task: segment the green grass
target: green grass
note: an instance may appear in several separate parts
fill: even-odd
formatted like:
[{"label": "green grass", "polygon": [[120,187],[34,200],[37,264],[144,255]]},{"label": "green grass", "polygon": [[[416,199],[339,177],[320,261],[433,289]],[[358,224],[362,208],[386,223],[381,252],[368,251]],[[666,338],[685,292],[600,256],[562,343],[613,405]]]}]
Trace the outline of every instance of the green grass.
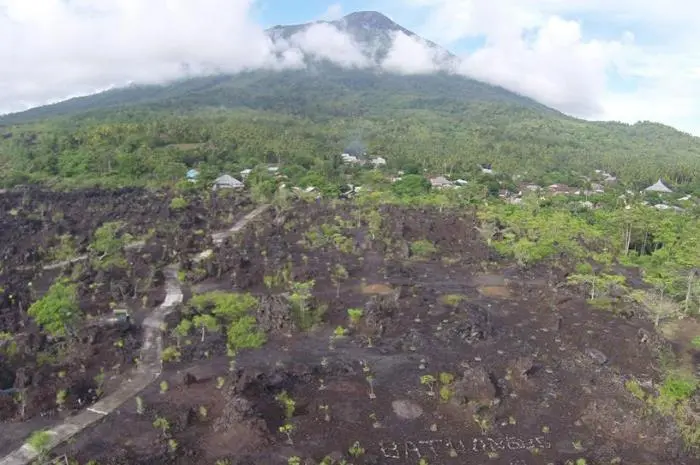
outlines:
[{"label": "green grass", "polygon": [[411,255],[420,258],[428,258],[434,254],[438,251],[437,247],[430,241],[426,240],[418,240],[410,243],[410,249]]}]

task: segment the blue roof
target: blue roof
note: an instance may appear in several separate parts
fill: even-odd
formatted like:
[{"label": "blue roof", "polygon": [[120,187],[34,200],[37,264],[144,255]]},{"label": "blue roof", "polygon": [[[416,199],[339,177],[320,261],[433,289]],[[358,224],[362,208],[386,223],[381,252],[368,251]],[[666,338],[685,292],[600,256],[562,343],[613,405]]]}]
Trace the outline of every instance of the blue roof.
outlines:
[{"label": "blue roof", "polygon": [[195,178],[199,175],[199,171],[195,169],[191,169],[187,171],[186,176],[188,178]]}]

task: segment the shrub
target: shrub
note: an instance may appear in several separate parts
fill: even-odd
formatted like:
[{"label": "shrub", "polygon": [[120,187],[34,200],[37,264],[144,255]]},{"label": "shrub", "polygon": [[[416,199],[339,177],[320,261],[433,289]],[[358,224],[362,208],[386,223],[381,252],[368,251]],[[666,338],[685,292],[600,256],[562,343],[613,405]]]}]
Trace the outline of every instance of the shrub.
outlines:
[{"label": "shrub", "polygon": [[171,200],[170,205],[170,209],[173,210],[180,210],[184,209],[188,206],[188,202],[182,197],[176,197]]},{"label": "shrub", "polygon": [[48,450],[51,441],[51,437],[50,433],[46,430],[42,430],[40,431],[36,431],[31,434],[26,443],[36,452],[41,455],[45,454]]},{"label": "shrub", "polygon": [[78,306],[76,291],[76,285],[65,280],[59,280],[53,284],[42,298],[31,305],[28,311],[29,316],[48,333],[54,336],[64,336],[69,332],[71,332],[76,323],[82,318],[82,314]]},{"label": "shrub", "polygon": [[227,334],[227,345],[230,353],[234,354],[242,349],[249,348],[260,348],[266,341],[266,335],[262,332],[256,329],[256,319],[251,316],[244,316],[231,324],[228,329]]},{"label": "shrub", "polygon": [[162,361],[168,363],[168,362],[179,361],[181,356],[180,351],[175,347],[171,346],[166,348],[162,351],[161,357]]},{"label": "shrub", "polygon": [[427,240],[419,240],[411,243],[410,248],[411,254],[420,258],[424,258],[428,257],[437,252],[436,246],[431,242]]},{"label": "shrub", "polygon": [[392,192],[399,197],[418,197],[427,194],[431,188],[431,184],[425,177],[415,174],[409,174],[402,177],[402,179],[392,184]]}]

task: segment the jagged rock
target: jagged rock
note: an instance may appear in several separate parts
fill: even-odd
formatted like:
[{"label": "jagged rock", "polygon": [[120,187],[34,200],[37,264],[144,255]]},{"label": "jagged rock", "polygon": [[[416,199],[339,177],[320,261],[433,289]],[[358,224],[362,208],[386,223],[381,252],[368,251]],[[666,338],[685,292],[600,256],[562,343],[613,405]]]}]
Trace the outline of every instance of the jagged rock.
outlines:
[{"label": "jagged rock", "polygon": [[587,356],[588,356],[596,363],[600,365],[601,365],[605,364],[608,360],[607,356],[605,354],[598,350],[593,348],[588,348],[585,352]]},{"label": "jagged rock", "polygon": [[280,334],[285,334],[293,332],[296,328],[292,315],[291,306],[285,297],[280,295],[263,296],[259,305],[256,317],[259,326],[263,331]]},{"label": "jagged rock", "polygon": [[197,377],[195,376],[189,372],[184,372],[186,373],[181,374],[180,379],[181,377],[181,384],[185,385],[186,386],[197,383],[198,381]]},{"label": "jagged rock", "polygon": [[484,405],[492,404],[497,398],[497,392],[496,387],[492,382],[489,375],[483,367],[468,367],[464,372],[462,377],[455,382],[453,391],[452,402],[462,405],[468,402],[475,402]]},{"label": "jagged rock", "polygon": [[384,333],[386,326],[398,309],[398,295],[396,293],[389,295],[379,295],[373,296],[365,305],[364,320],[366,327],[373,329],[379,337]]},{"label": "jagged rock", "polygon": [[457,321],[445,325],[443,330],[435,336],[444,341],[460,341],[471,344],[487,339],[491,336],[492,330],[488,310],[478,307],[475,307],[466,309],[466,314],[460,315]]},{"label": "jagged rock", "polygon": [[225,431],[232,425],[251,419],[257,416],[252,403],[243,397],[237,396],[230,399],[224,408],[220,417],[213,423],[213,430],[216,432]]},{"label": "jagged rock", "polygon": [[183,411],[178,414],[176,426],[177,430],[181,431],[185,429],[189,426],[193,424],[197,417],[197,415],[193,408],[189,408]]},{"label": "jagged rock", "polygon": [[529,357],[520,357],[515,361],[514,366],[514,374],[521,377],[525,378],[531,375],[535,367],[533,358],[528,356]]},{"label": "jagged rock", "polygon": [[416,351],[426,346],[426,337],[417,330],[412,328],[407,334],[400,338],[395,342],[394,347],[403,352],[411,352]]},{"label": "jagged rock", "polygon": [[411,255],[410,247],[408,243],[406,241],[402,240],[398,242],[397,253],[397,254],[399,258],[404,259],[409,259]]}]

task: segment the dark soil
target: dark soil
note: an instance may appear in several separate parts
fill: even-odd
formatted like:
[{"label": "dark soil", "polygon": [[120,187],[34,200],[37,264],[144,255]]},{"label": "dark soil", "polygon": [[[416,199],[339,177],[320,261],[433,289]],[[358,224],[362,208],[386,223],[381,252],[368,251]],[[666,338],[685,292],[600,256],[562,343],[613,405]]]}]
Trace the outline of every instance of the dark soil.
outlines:
[{"label": "dark soil", "polygon": [[[101,464],[287,464],[290,457],[301,457],[301,463],[316,464],[326,456],[356,464],[417,464],[422,456],[431,464],[462,464],[545,465],[585,459],[587,464],[696,465],[699,459],[686,451],[672,422],[646,414],[643,404],[626,391],[624,382],[632,377],[651,387],[659,381],[658,353],[666,348],[659,338],[642,336],[655,332],[647,322],[591,308],[575,290],[560,286],[568,271],[541,266],[525,270],[495,256],[476,235],[473,212],[421,210],[380,207],[381,228],[367,224],[369,216],[342,204],[336,206],[299,204],[282,216],[272,212],[215,251],[211,258],[199,264],[184,261],[188,282],[194,292],[214,289],[252,292],[262,300],[257,315],[260,327],[268,332],[268,343],[261,349],[241,352],[233,365],[226,355],[224,335],[208,334],[202,343],[199,333],[182,342],[182,361],[166,365],[162,378],[169,386],[163,393],[156,382],[141,394],[146,411],[137,414],[135,401],[128,403],[59,451],[84,463],[93,458]],[[289,283],[315,280],[311,309],[325,308],[320,325],[302,332],[304,320],[288,303]],[[421,384],[421,376],[450,373],[452,380],[440,396],[438,386]],[[275,396],[285,390],[297,403],[289,419]],[[355,326],[348,320],[348,308],[363,308],[363,318]],[[170,426],[166,435],[152,425],[157,416],[166,418]],[[332,271],[339,264],[347,270],[348,278],[335,282]],[[285,422],[294,426],[290,441],[278,430]],[[350,330],[344,338],[331,338],[339,324]],[[434,243],[436,250],[419,249],[417,241]],[[363,452],[352,458],[349,450],[356,441]],[[170,327],[177,325],[178,315],[171,315]]]},{"label": "dark soil", "polygon": [[[218,198],[189,196],[187,208],[174,211],[169,207],[173,193],[136,189],[106,190],[92,189],[61,193],[43,190],[25,189],[0,194],[0,332],[13,335],[12,348],[7,342],[0,346],[0,422],[0,437],[11,429],[14,434],[30,419],[37,418],[55,422],[83,408],[119,386],[126,371],[133,366],[141,345],[140,322],[148,312],[161,303],[164,297],[162,268],[182,256],[200,251],[210,245],[209,231],[227,228],[238,218],[254,207],[247,197],[219,194]],[[49,338],[27,315],[27,310],[60,276],[67,276],[77,283],[79,305],[86,318],[73,337],[58,339]],[[144,242],[125,251],[126,267],[98,268],[88,248],[96,228],[110,221],[124,222],[123,231]],[[42,267],[57,260],[54,251],[63,235],[71,236],[75,245],[72,257],[88,253],[88,259],[47,271]],[[132,315],[132,324],[106,323],[115,307],[127,308]],[[64,403],[58,406],[57,395],[61,390],[66,392]]]}]

